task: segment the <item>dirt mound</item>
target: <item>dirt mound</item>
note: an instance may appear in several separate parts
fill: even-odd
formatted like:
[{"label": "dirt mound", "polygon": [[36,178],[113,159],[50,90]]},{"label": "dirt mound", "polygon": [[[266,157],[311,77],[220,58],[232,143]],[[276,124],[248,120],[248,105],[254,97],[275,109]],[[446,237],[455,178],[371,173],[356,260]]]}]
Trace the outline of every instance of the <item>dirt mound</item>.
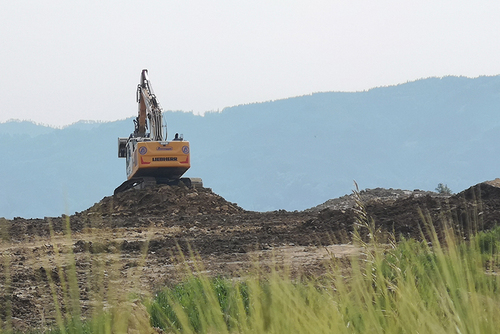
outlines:
[{"label": "dirt mound", "polygon": [[[389,203],[396,200],[410,197],[417,198],[426,196],[448,198],[450,195],[445,195],[434,192],[416,189],[412,191],[408,190],[395,189],[389,188],[390,189],[380,188],[376,188],[372,189],[360,190],[361,200],[365,203],[369,203],[373,201]],[[328,200],[322,204],[321,204],[305,211],[320,211],[327,208],[335,210],[345,210],[354,207],[355,203],[354,195],[350,194],[337,198]]]},{"label": "dirt mound", "polygon": [[117,216],[158,215],[196,215],[219,214],[233,214],[245,211],[235,203],[228,202],[222,197],[212,192],[211,188],[190,188],[183,186],[174,186],[162,185],[154,187],[138,190],[131,190],[117,194],[113,196],[106,197],[87,210],[82,212],[82,214],[88,214],[97,213],[104,216],[112,215]]},{"label": "dirt mound", "polygon": [[[432,223],[440,234],[443,222],[447,223],[466,236],[471,232],[490,229],[500,223],[500,188],[491,184],[491,182],[484,182],[469,188],[453,196],[438,196],[427,194],[423,196],[404,196],[394,199],[387,199],[387,196],[370,198],[365,204],[366,214],[374,221],[376,229],[383,235],[393,234],[397,238],[401,237],[421,239],[421,234],[425,229],[425,223]],[[306,229],[334,233],[338,235],[340,230],[345,235],[351,235],[356,221],[356,211],[350,207],[340,210],[331,206],[320,211],[316,217],[303,226]],[[354,197],[350,196],[342,201],[353,206]],[[362,235],[369,231],[361,229]]]},{"label": "dirt mound", "polygon": [[213,215],[226,216],[246,212],[235,203],[231,203],[215,193],[209,188],[202,188],[196,189],[183,186],[174,186],[163,185],[140,190],[131,190],[112,196],[105,197],[88,209],[70,216],[54,217],[47,217],[43,219],[32,219],[16,218],[8,221],[8,234],[12,240],[21,240],[38,236],[48,237],[51,229],[56,233],[61,233],[66,230],[68,222],[72,232],[80,232],[87,228],[120,228],[143,227],[151,225],[151,221],[160,221],[164,222],[177,221],[181,224],[186,223],[189,217],[209,216]]},{"label": "dirt mound", "polygon": [[496,178],[495,180],[483,182],[485,183],[492,186],[499,187],[500,187],[500,178]]}]

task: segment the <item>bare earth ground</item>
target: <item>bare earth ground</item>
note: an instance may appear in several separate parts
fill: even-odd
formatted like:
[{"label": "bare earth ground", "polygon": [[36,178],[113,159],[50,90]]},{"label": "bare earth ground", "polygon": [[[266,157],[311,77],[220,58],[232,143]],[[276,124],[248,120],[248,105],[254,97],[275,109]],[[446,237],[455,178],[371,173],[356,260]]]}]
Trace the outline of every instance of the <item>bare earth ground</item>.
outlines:
[{"label": "bare earth ground", "polygon": [[[262,213],[247,211],[215,194],[209,188],[195,189],[180,187],[163,186],[142,190],[133,190],[104,198],[89,209],[69,217],[2,220],[3,240],[0,246],[1,257],[0,270],[0,318],[3,322],[11,311],[13,328],[24,330],[30,327],[43,327],[53,324],[56,316],[54,309],[54,296],[63,301],[64,292],[60,280],[71,280],[71,266],[74,262],[82,309],[85,315],[102,299],[104,307],[113,300],[121,300],[132,292],[146,296],[165,285],[171,285],[182,280],[185,266],[196,266],[192,260],[182,263],[179,253],[189,254],[191,248],[195,251],[203,267],[197,269],[213,276],[241,277],[251,270],[256,261],[263,265],[286,264],[293,275],[321,275],[325,273],[324,261],[332,257],[344,257],[359,253],[360,249],[352,245],[351,238],[357,215],[353,209],[355,202],[352,195],[330,200],[315,208],[299,212],[274,211]],[[360,192],[367,214],[372,217],[381,238],[390,235],[421,238],[422,213],[440,227],[439,222],[447,221],[464,231],[464,237],[470,231],[489,229],[500,221],[500,178],[471,187],[455,196],[443,196],[430,192],[387,189],[368,189]],[[71,236],[64,232],[67,221],[71,227]],[[366,237],[367,229],[360,228],[361,236]]]}]

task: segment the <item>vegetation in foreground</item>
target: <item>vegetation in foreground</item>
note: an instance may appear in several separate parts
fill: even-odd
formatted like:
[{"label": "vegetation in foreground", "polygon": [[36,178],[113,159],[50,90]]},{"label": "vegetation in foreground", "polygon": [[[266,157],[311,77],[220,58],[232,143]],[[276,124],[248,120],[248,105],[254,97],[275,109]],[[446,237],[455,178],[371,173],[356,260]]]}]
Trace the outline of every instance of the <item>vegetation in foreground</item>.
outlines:
[{"label": "vegetation in foreground", "polygon": [[440,243],[433,232],[433,240],[427,243],[413,240],[405,240],[389,249],[375,243],[364,244],[365,254],[352,258],[348,269],[336,259],[331,260],[329,274],[324,277],[293,281],[283,271],[273,270],[267,274],[258,272],[244,281],[235,281],[192,275],[185,283],[159,292],[149,306],[152,324],[168,332],[191,333],[496,333],[500,327],[500,279],[496,272],[500,237],[500,227],[492,231],[479,233],[468,242],[457,240],[450,230],[446,233],[444,241]]},{"label": "vegetation in foreground", "polygon": [[[500,278],[497,273],[500,244],[500,227],[488,232],[480,232],[467,241],[459,239],[451,229],[445,230],[441,242],[431,224],[427,224],[431,238],[425,242],[408,240],[384,246],[375,240],[365,243],[358,239],[364,250],[363,254],[351,258],[347,262],[331,257],[328,274],[321,277],[312,277],[292,280],[286,269],[265,270],[256,265],[254,273],[243,280],[233,280],[225,278],[210,278],[201,274],[201,267],[190,271],[184,283],[160,291],[150,300],[145,301],[150,317],[146,314],[131,322],[133,304],[120,302],[105,311],[102,306],[92,319],[81,323],[74,277],[69,276],[66,306],[58,309],[57,327],[44,332],[59,333],[96,333],[153,332],[152,326],[160,328],[166,332],[183,333],[393,333],[496,333],[500,327]],[[3,332],[10,332],[9,319],[2,323]],[[370,229],[368,221],[361,215],[360,224]],[[4,282],[8,282],[6,271]]]}]

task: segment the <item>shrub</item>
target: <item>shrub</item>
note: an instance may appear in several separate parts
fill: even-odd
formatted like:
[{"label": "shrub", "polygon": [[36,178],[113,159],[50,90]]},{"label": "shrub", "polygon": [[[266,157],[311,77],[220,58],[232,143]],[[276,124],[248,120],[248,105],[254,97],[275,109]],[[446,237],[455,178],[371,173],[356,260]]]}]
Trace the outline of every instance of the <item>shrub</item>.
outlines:
[{"label": "shrub", "polygon": [[440,194],[447,195],[451,195],[452,193],[451,189],[445,184],[439,183],[437,187],[434,189]]}]

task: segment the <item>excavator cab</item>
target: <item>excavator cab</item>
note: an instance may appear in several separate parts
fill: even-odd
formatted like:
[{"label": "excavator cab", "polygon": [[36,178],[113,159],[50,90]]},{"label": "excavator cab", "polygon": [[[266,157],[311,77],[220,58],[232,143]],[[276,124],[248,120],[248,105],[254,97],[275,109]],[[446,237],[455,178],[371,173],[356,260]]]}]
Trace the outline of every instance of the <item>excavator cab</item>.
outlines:
[{"label": "excavator cab", "polygon": [[126,156],[126,146],[128,139],[129,138],[123,137],[119,137],[118,140],[118,157],[121,158],[125,158]]}]

